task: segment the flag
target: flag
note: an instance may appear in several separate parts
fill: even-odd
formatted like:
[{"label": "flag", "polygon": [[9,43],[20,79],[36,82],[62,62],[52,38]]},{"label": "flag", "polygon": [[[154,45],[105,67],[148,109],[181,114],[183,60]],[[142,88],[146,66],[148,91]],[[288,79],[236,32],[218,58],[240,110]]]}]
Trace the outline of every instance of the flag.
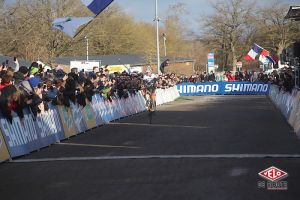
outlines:
[{"label": "flag", "polygon": [[72,37],[74,37],[78,28],[83,25],[88,23],[89,22],[95,18],[93,17],[66,17],[64,18],[58,18],[53,21],[53,28],[57,29],[63,32],[69,36]]},{"label": "flag", "polygon": [[254,43],[253,47],[251,49],[248,53],[244,58],[244,60],[255,60],[256,56],[262,52],[263,50],[263,48],[258,45]]},{"label": "flag", "polygon": [[259,57],[259,61],[263,63],[264,64],[268,64],[269,62],[269,61],[266,56],[269,56],[270,55],[269,51],[268,51],[264,49],[261,51],[261,53]]},{"label": "flag", "polygon": [[107,7],[114,1],[112,0],[81,0],[82,3],[91,11],[96,15],[98,15]]},{"label": "flag", "polygon": [[276,63],[276,61],[270,56],[266,56],[266,57],[269,61],[273,63],[274,66]]},{"label": "flag", "polygon": [[261,54],[259,57],[259,61],[263,63],[264,64],[270,63],[268,62],[270,61],[266,58],[267,57]]},{"label": "flag", "polygon": [[269,51],[268,51],[264,49],[261,51],[261,55],[265,56],[269,56],[270,55]]}]

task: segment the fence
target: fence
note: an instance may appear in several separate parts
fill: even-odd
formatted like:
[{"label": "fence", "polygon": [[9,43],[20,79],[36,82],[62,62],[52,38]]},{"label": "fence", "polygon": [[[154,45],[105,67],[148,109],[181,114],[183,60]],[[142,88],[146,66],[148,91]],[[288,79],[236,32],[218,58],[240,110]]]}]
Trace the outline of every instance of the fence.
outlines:
[{"label": "fence", "polygon": [[157,89],[156,92],[157,97],[156,98],[156,104],[159,105],[160,105],[171,102],[178,98],[180,96],[176,86],[166,89]]},{"label": "fence", "polygon": [[[49,110],[35,118],[31,114],[30,109],[24,109],[24,119],[22,120],[14,113],[12,123],[8,122],[0,113],[0,163],[8,159],[28,154],[34,151],[83,132],[98,126],[106,124],[114,120],[120,119],[124,117],[129,116],[142,112],[146,110],[145,101],[141,93],[139,91],[136,95],[129,94],[129,97],[120,99],[116,98],[111,101],[113,102],[106,101],[102,96],[98,95],[93,96],[92,102],[83,107],[73,104],[69,108],[62,106],[54,106],[49,103]],[[176,87],[166,89],[157,89],[157,101],[159,105],[169,102],[174,101],[179,95]]]},{"label": "fence", "polygon": [[279,87],[275,85],[272,85],[270,89],[269,96],[270,98],[276,106],[282,113],[289,123],[293,128],[298,137],[300,136],[300,92],[296,89],[294,89],[291,93],[283,90],[279,90]]}]

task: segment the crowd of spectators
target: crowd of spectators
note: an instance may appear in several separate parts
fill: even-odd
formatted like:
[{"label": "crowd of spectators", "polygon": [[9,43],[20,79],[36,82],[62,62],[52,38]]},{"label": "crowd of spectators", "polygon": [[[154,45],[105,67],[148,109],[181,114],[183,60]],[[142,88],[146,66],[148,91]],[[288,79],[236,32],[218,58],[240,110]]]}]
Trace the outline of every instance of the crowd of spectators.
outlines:
[{"label": "crowd of spectators", "polygon": [[274,84],[279,86],[281,88],[279,89],[284,89],[286,91],[292,91],[295,85],[295,75],[294,71],[290,68],[285,68],[279,71],[274,69],[271,73],[267,73],[262,71],[258,72],[254,71],[250,72],[246,71],[235,72],[234,75],[232,72],[228,71],[224,73],[215,73],[211,71],[210,73],[202,72],[189,76],[181,75],[179,79],[178,83],[185,83],[190,82],[194,83],[199,82],[205,82],[234,81],[242,81],[257,82],[257,81]]},{"label": "crowd of spectators", "polygon": [[[92,101],[92,97],[97,93],[103,96],[106,100],[110,101],[114,98],[127,98],[129,94],[134,94],[138,91],[144,89],[142,73],[110,73],[106,67],[102,68],[94,67],[93,71],[89,72],[79,71],[75,68],[71,70],[68,74],[59,66],[55,66],[52,68],[46,68],[34,61],[29,68],[20,65],[15,60],[15,66],[11,67],[4,63],[0,67],[0,112],[12,123],[12,110],[21,118],[24,118],[23,111],[27,106],[35,117],[37,114],[48,110],[48,103],[70,107],[71,103],[78,104],[83,106]],[[294,86],[294,73],[291,69],[287,69],[278,73],[276,70],[270,74],[253,72],[252,73],[244,72],[238,72],[233,75],[230,71],[223,74],[216,74],[212,72],[208,73],[198,73],[189,77],[184,75],[178,76],[175,74],[164,74],[158,76],[156,87],[163,89],[174,86],[179,83],[192,82],[238,81],[249,81],[253,82],[258,81],[270,82],[279,86],[290,92]]]},{"label": "crowd of spectators", "polygon": [[[4,63],[0,67],[0,112],[12,123],[12,111],[18,114],[19,118],[24,118],[23,109],[28,107],[34,116],[48,110],[49,103],[70,107],[71,103],[83,106],[92,101],[92,97],[97,93],[103,96],[106,100],[110,101],[114,98],[128,98],[129,94],[134,94],[138,91],[144,89],[143,78],[143,73],[130,73],[125,72],[119,73],[110,73],[106,67],[102,68],[94,67],[92,72],[79,71],[75,68],[71,70],[68,74],[61,67],[57,65],[52,68],[46,68],[34,61],[29,68],[24,66],[20,66],[16,60],[14,68]],[[167,74],[158,76],[156,87],[164,89],[176,85],[178,81],[175,74]]]}]

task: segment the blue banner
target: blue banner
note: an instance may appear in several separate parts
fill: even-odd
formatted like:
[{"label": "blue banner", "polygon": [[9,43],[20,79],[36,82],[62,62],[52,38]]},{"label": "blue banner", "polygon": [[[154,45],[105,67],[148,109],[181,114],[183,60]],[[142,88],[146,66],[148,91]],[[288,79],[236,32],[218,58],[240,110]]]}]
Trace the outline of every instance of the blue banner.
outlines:
[{"label": "blue banner", "polygon": [[210,95],[267,95],[269,91],[270,85],[270,84],[262,82],[207,82],[203,83],[185,83],[177,85],[177,88],[181,96],[189,96]]},{"label": "blue banner", "polygon": [[20,120],[18,116],[13,112],[13,122],[11,123],[5,118],[0,114],[0,126],[8,148],[11,157],[15,157],[27,154],[33,151],[49,145],[54,143],[64,138],[64,134],[58,113],[55,107],[50,106],[50,110],[34,119],[29,109],[24,109],[24,119]]},{"label": "blue banner", "polygon": [[75,124],[79,133],[85,132],[88,128],[84,118],[84,114],[83,116],[82,111],[83,107],[77,104],[72,104],[74,103],[70,102],[71,106],[70,105],[74,121]]},{"label": "blue banner", "polygon": [[95,112],[96,116],[96,124],[99,126],[105,124],[109,122],[106,118],[106,108],[104,106],[104,101],[105,101],[103,97],[98,94],[97,94],[92,97],[92,106]]},{"label": "blue banner", "polygon": [[49,104],[49,109],[48,111],[44,113],[39,115],[36,119],[35,124],[36,130],[39,136],[39,142],[40,147],[44,147],[59,141],[65,139],[65,137],[60,118],[59,113],[56,107],[51,104]]}]

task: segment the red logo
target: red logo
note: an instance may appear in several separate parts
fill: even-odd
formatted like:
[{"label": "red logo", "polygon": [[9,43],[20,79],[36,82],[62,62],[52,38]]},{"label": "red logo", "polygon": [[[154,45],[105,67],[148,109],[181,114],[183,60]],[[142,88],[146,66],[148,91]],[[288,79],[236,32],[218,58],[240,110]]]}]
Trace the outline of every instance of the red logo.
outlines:
[{"label": "red logo", "polygon": [[284,171],[273,166],[269,168],[262,171],[258,173],[258,175],[267,180],[274,182],[284,178],[288,176],[288,173]]}]

